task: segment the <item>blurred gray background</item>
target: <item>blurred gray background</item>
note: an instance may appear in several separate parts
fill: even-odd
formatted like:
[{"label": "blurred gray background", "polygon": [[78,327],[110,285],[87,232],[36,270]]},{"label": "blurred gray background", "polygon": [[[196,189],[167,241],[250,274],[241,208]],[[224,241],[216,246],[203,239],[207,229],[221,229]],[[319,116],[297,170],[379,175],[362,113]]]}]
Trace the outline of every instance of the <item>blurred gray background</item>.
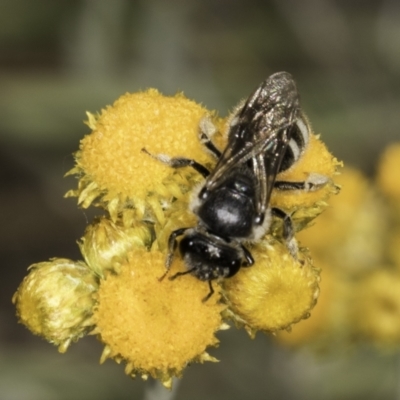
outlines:
[{"label": "blurred gray background", "polygon": [[[245,97],[272,72],[287,70],[295,76],[302,98],[302,104],[314,127],[336,156],[372,175],[378,155],[388,142],[400,139],[400,2],[396,0],[302,0],[193,0],[74,0],[0,0],[0,254],[1,260],[0,323],[0,400],[127,399],[142,398],[146,383],[125,377],[122,367],[110,361],[98,367],[102,347],[92,338],[84,338],[64,355],[17,324],[11,298],[30,264],[54,257],[81,258],[76,243],[95,212],[77,209],[75,199],[63,199],[64,192],[76,186],[74,178],[62,178],[73,165],[72,154],[88,129],[83,123],[86,111],[97,112],[124,93],[155,87],[167,95],[179,91],[225,116],[241,98]],[[317,355],[304,349],[295,352],[275,344],[271,338],[259,334],[253,342],[244,332],[233,330],[221,333],[221,346],[211,353],[222,360],[219,364],[194,365],[187,369],[176,393],[175,399],[319,399],[400,399],[400,360],[396,352],[383,353],[367,347],[344,349],[332,355]]]}]

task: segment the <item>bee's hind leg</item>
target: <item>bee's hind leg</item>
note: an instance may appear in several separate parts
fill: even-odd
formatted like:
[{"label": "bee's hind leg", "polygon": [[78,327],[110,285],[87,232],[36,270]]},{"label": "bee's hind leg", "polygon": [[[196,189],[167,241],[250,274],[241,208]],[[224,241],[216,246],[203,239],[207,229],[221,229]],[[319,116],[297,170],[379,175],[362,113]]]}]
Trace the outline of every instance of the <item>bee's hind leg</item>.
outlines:
[{"label": "bee's hind leg", "polygon": [[275,181],[274,186],[275,189],[284,191],[293,190],[300,190],[309,192],[311,191],[315,191],[321,188],[327,184],[330,180],[329,178],[321,174],[315,173],[310,173],[306,180],[297,182],[283,181]]},{"label": "bee's hind leg", "polygon": [[278,208],[271,208],[272,215],[282,219],[283,223],[283,232],[282,236],[286,243],[287,247],[289,251],[296,260],[298,257],[298,245],[296,240],[294,236],[294,229],[292,220],[290,216],[282,210]]}]

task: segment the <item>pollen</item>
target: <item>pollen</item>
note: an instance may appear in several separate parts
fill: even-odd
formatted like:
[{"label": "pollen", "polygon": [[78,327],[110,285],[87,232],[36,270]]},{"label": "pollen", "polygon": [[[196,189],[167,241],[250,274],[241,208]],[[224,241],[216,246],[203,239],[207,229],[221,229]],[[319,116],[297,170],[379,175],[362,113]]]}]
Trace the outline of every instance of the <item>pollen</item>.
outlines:
[{"label": "pollen", "polygon": [[242,268],[238,274],[224,283],[224,288],[229,308],[228,313],[237,324],[244,326],[252,337],[257,331],[272,332],[289,328],[292,324],[309,317],[311,309],[315,306],[319,293],[319,270],[313,267],[309,258],[305,256],[301,260],[295,260],[288,251],[285,245],[278,242],[273,243],[263,242],[251,249],[256,263],[251,268]]},{"label": "pollen", "polygon": [[[125,360],[127,365],[126,372],[131,375],[139,374],[143,376],[149,375],[162,381],[167,387],[170,383],[172,376],[179,376],[189,362],[217,361],[206,353],[207,348],[218,344],[215,334],[222,325],[221,313],[224,308],[219,302],[219,296],[216,292],[206,303],[201,301],[208,293],[209,289],[207,284],[190,275],[181,276],[171,281],[166,277],[161,282],[159,278],[165,273],[165,257],[163,253],[139,251],[130,254],[128,262],[122,266],[119,275],[109,275],[101,284],[98,294],[98,307],[94,315],[100,340],[106,345],[106,356],[118,360]],[[170,276],[184,267],[180,260],[174,261]]]}]

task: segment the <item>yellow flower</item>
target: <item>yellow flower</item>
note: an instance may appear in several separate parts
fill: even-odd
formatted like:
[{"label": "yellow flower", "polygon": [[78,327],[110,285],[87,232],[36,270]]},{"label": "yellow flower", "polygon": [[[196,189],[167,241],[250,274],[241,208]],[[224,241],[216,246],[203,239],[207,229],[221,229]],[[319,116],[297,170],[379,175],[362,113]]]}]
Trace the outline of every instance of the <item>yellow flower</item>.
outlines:
[{"label": "yellow flower", "polygon": [[93,323],[91,318],[94,304],[93,294],[98,289],[98,282],[95,276],[84,263],[71,261],[66,259],[54,259],[48,262],[42,262],[31,266],[29,275],[25,278],[14,295],[13,302],[16,306],[20,322],[27,326],[33,333],[41,336],[50,342],[58,346],[59,352],[65,352],[72,341],[76,341],[92,329]]},{"label": "yellow flower", "polygon": [[[200,281],[192,276],[182,276],[172,281],[166,278],[160,282],[159,278],[165,273],[165,255],[159,252],[148,252],[139,250],[129,255],[129,261],[122,265],[118,275],[110,275],[102,282],[97,296],[98,306],[94,316],[100,340],[106,345],[102,361],[109,357],[118,361],[125,360],[127,373],[131,375],[139,374],[145,378],[149,375],[162,381],[165,386],[170,387],[173,376],[179,376],[184,368],[191,362],[217,361],[206,353],[207,347],[217,345],[218,341],[214,335],[217,330],[224,327],[221,317],[221,312],[225,307],[219,303],[219,295],[215,294],[206,302],[201,301],[209,292],[208,283]],[[178,270],[185,270],[181,260],[177,259],[170,273],[174,274]]]},{"label": "yellow flower", "polygon": [[319,270],[314,268],[309,257],[303,254],[301,260],[295,260],[284,244],[272,240],[269,244],[266,240],[251,249],[256,263],[251,267],[241,269],[238,274],[224,282],[225,295],[229,306],[228,315],[237,323],[244,326],[252,337],[258,331],[273,332],[288,328],[293,324],[309,316],[312,309],[316,303],[319,293]]},{"label": "yellow flower", "polygon": [[214,123],[219,123],[214,114],[180,94],[170,97],[162,96],[155,88],[146,91],[122,96],[112,106],[106,108],[97,118],[89,114],[89,126],[94,130],[81,141],[80,149],[76,156],[76,167],[68,173],[79,175],[79,189],[68,192],[66,196],[77,196],[80,205],[86,208],[96,201],[110,212],[112,219],[116,220],[119,213],[135,211],[135,219],[141,219],[147,212],[151,212],[152,217],[163,219],[161,208],[171,202],[171,197],[180,198],[200,179],[199,175],[187,168],[177,171],[152,158],[141,150],[145,148],[152,154],[165,154],[172,157],[181,156],[196,159],[199,163],[208,164],[212,158],[203,148],[198,138],[199,121],[204,117],[212,118]]}]

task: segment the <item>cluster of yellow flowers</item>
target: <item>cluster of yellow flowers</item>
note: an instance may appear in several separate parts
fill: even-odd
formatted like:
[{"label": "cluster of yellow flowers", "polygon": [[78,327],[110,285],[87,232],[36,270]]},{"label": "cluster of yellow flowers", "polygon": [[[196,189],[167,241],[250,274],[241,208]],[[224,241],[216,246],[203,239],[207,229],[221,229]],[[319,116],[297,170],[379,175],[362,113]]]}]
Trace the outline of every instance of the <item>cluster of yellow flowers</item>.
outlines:
[{"label": "cluster of yellow flowers", "polygon": [[[79,244],[84,261],[55,259],[33,265],[13,298],[20,321],[32,331],[58,346],[63,353],[70,344],[86,334],[95,334],[105,347],[100,361],[111,358],[118,362],[125,361],[127,375],[158,378],[166,387],[170,387],[174,376],[179,376],[190,362],[217,361],[207,353],[208,348],[219,344],[215,334],[233,321],[237,327],[244,327],[252,337],[258,331],[274,333],[308,317],[319,296],[320,269],[315,267],[306,249],[301,248],[296,261],[281,239],[282,221],[274,221],[271,231],[260,243],[249,244],[256,263],[250,268],[244,268],[232,278],[215,283],[215,294],[202,303],[209,290],[208,285],[190,274],[171,281],[158,279],[164,275],[168,236],[177,228],[196,225],[196,218],[188,209],[193,188],[201,183],[203,178],[191,168],[172,169],[141,151],[145,147],[152,153],[191,158],[211,168],[215,162],[198,140],[199,121],[206,115],[218,129],[213,139],[220,148],[224,146],[229,118],[223,119],[180,94],[170,97],[163,96],[155,89],[123,96],[96,116],[88,114],[88,124],[93,132],[82,139],[72,174],[79,178],[78,188],[66,194],[77,198],[81,207],[98,206],[107,213],[89,225]],[[329,152],[317,136],[313,134],[301,160],[278,178],[301,182],[312,172],[327,176],[331,181],[320,190],[313,192],[274,192],[271,201],[272,206],[279,206],[292,216],[296,230],[302,229],[327,207],[327,199],[338,190],[333,181],[339,163]],[[187,270],[180,257],[175,256],[171,273]]]},{"label": "cluster of yellow flowers", "polygon": [[390,145],[384,152],[378,164],[377,173],[375,179],[369,179],[360,172],[351,168],[345,168],[337,180],[342,187],[340,195],[332,199],[331,206],[316,221],[315,225],[299,234],[300,240],[309,247],[314,260],[323,270],[323,278],[320,298],[311,318],[295,326],[290,334],[285,332],[279,333],[278,338],[283,342],[294,346],[309,345],[320,350],[330,350],[356,343],[368,343],[381,347],[398,347],[400,340],[400,181],[399,177],[400,165],[400,143]]}]

